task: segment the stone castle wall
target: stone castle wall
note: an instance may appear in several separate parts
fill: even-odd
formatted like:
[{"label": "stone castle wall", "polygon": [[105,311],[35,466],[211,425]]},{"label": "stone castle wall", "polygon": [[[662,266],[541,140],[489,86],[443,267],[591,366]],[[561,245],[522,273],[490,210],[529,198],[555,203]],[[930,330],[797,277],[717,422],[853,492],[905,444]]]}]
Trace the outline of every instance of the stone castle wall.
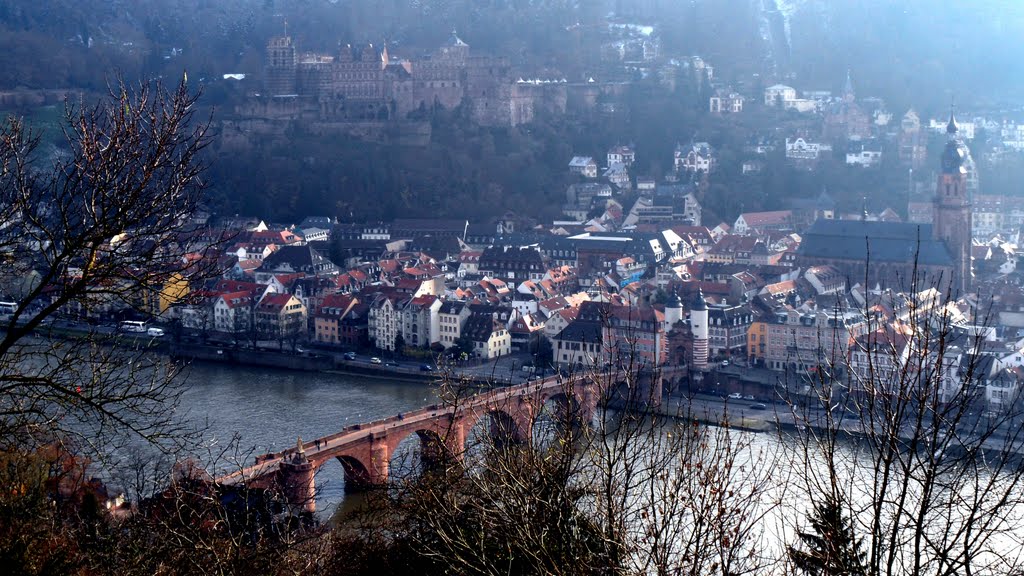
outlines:
[{"label": "stone castle wall", "polygon": [[[222,141],[229,146],[251,146],[267,140],[280,140],[286,132],[284,126],[297,122],[311,126],[324,125],[320,132],[343,133],[376,141],[388,140],[395,133],[402,142],[422,142],[422,130],[402,131],[393,125],[420,124],[424,118],[415,114],[441,108],[451,110],[464,105],[472,121],[484,126],[516,126],[534,121],[539,113],[554,115],[586,114],[594,110],[603,96],[615,91],[615,85],[592,83],[568,83],[563,79],[528,80],[514,79],[511,63],[507,58],[472,55],[468,46],[453,36],[452,41],[424,58],[412,61],[391,58],[386,48],[341,46],[335,55],[299,54],[290,37],[272,38],[267,47],[262,93],[252,95],[235,108],[236,118],[224,123]],[[379,128],[390,123],[390,129]]]},{"label": "stone castle wall", "polygon": [[296,96],[323,121],[405,120],[411,112],[441,107],[449,110],[468,103],[473,119],[485,125],[515,125],[523,118],[531,118],[529,98],[533,95],[521,93],[515,96],[519,103],[519,113],[515,113],[510,63],[507,58],[471,55],[468,46],[456,38],[429,56],[417,61],[391,61],[386,48],[379,50],[371,45],[359,48],[344,45],[335,56],[311,55],[299,57],[290,38],[277,37],[268,43],[262,104],[239,107],[238,112],[272,118],[295,117],[295,104],[279,100],[283,96]]}]

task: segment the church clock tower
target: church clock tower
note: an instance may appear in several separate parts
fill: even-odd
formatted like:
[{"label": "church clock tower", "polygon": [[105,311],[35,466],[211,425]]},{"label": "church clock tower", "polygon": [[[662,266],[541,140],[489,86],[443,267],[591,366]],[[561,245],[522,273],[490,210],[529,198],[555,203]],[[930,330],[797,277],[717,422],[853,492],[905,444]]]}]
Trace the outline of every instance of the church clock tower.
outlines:
[{"label": "church clock tower", "polygon": [[954,117],[951,111],[947,132],[948,140],[941,156],[941,170],[938,178],[933,217],[933,238],[944,242],[953,261],[953,275],[951,289],[962,294],[971,290],[972,277],[971,258],[971,206],[967,191],[967,172],[964,165],[965,151],[958,137],[958,130]]}]

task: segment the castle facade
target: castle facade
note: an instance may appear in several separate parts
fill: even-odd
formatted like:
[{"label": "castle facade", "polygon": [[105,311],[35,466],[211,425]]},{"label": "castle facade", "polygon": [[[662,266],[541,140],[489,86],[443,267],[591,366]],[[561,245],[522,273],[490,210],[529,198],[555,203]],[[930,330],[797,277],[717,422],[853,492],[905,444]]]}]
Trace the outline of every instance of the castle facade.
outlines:
[{"label": "castle facade", "polygon": [[428,111],[440,106],[448,110],[464,104],[474,122],[489,126],[513,126],[532,121],[536,110],[543,105],[556,113],[565,113],[569,96],[565,81],[527,81],[513,78],[508,58],[473,55],[469,46],[454,33],[445,44],[419,61],[392,57],[386,47],[344,45],[334,54],[300,54],[292,38],[285,36],[272,38],[268,44],[262,93],[245,104],[240,112],[247,116],[303,118],[325,122],[346,122],[402,120],[419,111]]}]

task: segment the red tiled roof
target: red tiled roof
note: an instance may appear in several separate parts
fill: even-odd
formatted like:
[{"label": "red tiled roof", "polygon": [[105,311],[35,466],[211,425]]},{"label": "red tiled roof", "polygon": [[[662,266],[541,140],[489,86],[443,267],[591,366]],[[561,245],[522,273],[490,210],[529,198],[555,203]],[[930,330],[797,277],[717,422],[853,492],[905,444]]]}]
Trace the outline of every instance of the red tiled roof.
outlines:
[{"label": "red tiled roof", "polygon": [[267,285],[258,283],[225,279],[220,279],[212,289],[217,292],[236,292],[245,291],[251,293],[260,293],[267,289]]},{"label": "red tiled roof", "polygon": [[437,297],[432,295],[424,295],[412,299],[410,302],[410,305],[421,307],[428,307],[437,301]]},{"label": "red tiled roof", "polygon": [[423,281],[418,279],[412,278],[403,278],[396,281],[394,287],[406,291],[415,291],[419,289],[422,285]]},{"label": "red tiled roof", "polygon": [[239,292],[221,293],[218,298],[223,299],[225,306],[230,309],[240,306],[248,306],[253,296],[248,292],[244,291]]},{"label": "red tiled roof", "polygon": [[795,291],[797,287],[797,284],[795,280],[787,280],[784,281],[766,285],[763,290],[772,295],[784,294]]},{"label": "red tiled roof", "polygon": [[279,294],[273,293],[265,296],[258,305],[258,308],[262,310],[279,310],[285,306],[293,297],[289,294]]},{"label": "red tiled roof", "polygon": [[351,295],[335,294],[325,295],[317,312],[322,315],[325,314],[324,310],[327,309],[341,310],[343,314],[348,311],[351,307],[359,302],[357,298]]},{"label": "red tiled roof", "polygon": [[284,286],[288,286],[294,281],[300,278],[304,278],[307,274],[299,272],[301,273],[296,273],[280,274],[274,275],[274,278]]},{"label": "red tiled roof", "polygon": [[741,216],[748,227],[772,226],[786,224],[790,222],[792,218],[792,211],[787,210],[781,211],[754,212],[741,214]]}]

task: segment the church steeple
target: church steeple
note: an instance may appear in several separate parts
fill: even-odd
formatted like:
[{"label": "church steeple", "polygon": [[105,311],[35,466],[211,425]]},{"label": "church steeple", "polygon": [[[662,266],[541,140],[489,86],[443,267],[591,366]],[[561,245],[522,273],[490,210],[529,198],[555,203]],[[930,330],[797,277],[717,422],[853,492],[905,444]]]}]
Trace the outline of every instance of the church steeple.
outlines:
[{"label": "church steeple", "polygon": [[952,287],[956,293],[964,293],[970,290],[973,278],[971,255],[972,239],[971,235],[972,223],[970,200],[967,190],[967,171],[965,165],[967,149],[960,140],[954,110],[951,106],[949,119],[946,129],[948,140],[941,155],[940,170],[934,203],[932,232],[935,239],[943,241],[951,257],[953,269]]},{"label": "church steeple", "polygon": [[953,107],[951,106],[950,114],[946,129],[947,136],[948,140],[943,152],[941,159],[941,169],[943,174],[957,174],[965,172],[964,163],[964,153],[959,140],[959,130],[956,121]]}]

